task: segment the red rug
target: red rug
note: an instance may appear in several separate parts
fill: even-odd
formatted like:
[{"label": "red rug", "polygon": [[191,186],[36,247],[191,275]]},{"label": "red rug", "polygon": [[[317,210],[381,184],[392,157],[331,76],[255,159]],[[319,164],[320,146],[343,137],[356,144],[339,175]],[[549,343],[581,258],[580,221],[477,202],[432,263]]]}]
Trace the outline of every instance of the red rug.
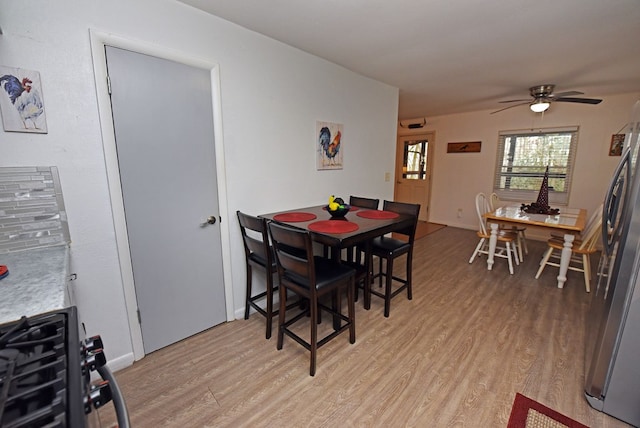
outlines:
[{"label": "red rug", "polygon": [[539,427],[550,428],[561,428],[565,427],[572,428],[590,428],[539,403],[518,393],[516,394],[507,428],[535,428]]}]

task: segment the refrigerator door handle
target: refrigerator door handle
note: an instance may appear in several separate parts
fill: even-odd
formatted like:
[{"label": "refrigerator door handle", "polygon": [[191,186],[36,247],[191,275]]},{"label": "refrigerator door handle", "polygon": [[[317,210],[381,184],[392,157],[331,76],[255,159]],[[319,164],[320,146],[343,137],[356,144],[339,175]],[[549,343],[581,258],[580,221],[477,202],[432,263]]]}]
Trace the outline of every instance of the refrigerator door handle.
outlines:
[{"label": "refrigerator door handle", "polygon": [[611,256],[614,244],[618,237],[621,230],[621,219],[617,216],[623,212],[628,198],[628,192],[625,191],[630,181],[630,150],[628,146],[624,152],[621,160],[617,166],[605,197],[603,208],[602,239],[604,248],[608,256]]}]

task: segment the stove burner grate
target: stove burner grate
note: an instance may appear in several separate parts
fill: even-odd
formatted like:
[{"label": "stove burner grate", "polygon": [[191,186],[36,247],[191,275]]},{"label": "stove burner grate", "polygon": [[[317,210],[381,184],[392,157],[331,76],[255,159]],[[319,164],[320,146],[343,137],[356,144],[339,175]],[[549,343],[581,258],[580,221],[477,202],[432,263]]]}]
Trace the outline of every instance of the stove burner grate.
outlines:
[{"label": "stove burner grate", "polygon": [[81,402],[82,391],[72,391],[74,383],[69,381],[71,374],[81,376],[79,362],[71,362],[73,353],[80,353],[79,340],[76,329],[69,329],[74,321],[69,320],[67,312],[62,311],[29,318],[24,317],[15,323],[0,326],[0,427],[71,427],[75,419],[68,411],[71,393]]}]

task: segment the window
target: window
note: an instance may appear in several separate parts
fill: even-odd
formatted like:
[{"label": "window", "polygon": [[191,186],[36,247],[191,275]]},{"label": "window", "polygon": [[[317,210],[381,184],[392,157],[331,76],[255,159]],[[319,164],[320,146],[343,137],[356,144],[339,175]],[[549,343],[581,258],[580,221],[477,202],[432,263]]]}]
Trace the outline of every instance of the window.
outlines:
[{"label": "window", "polygon": [[428,142],[427,140],[413,140],[404,142],[403,178],[408,179],[422,180],[426,179],[427,152]]},{"label": "window", "polygon": [[549,170],[549,203],[566,204],[568,201],[577,143],[578,127],[573,128],[540,130],[531,132],[517,131],[500,132],[494,184],[494,190],[501,199],[524,201],[536,201],[547,166]]}]

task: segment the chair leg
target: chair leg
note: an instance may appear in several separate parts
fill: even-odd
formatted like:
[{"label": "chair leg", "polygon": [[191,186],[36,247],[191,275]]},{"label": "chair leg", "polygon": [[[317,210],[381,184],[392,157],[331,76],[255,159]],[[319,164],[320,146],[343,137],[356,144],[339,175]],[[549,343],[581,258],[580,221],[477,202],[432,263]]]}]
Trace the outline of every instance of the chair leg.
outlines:
[{"label": "chair leg", "polygon": [[[335,312],[341,313],[342,301],[342,289],[337,289],[331,293],[332,295],[332,306]],[[335,331],[339,330],[341,327],[341,321],[339,317],[334,315],[333,318],[333,327]],[[320,316],[318,324],[320,324]]]},{"label": "chair leg", "polygon": [[266,339],[270,339],[272,332],[273,306],[273,275],[267,271],[266,276],[266,331]]},{"label": "chair leg", "polygon": [[523,244],[524,240],[519,232],[517,232],[517,246],[519,263],[524,261],[523,256]]},{"label": "chair leg", "polygon": [[317,338],[318,300],[314,297],[312,297],[310,304],[311,320],[310,348],[310,376],[314,376],[316,369],[316,356],[318,343]]},{"label": "chair leg", "polygon": [[412,251],[410,250],[406,257],[407,257],[406,268],[407,293],[407,298],[408,300],[412,300]]},{"label": "chair leg", "polygon": [[355,343],[356,338],[355,333],[355,306],[353,292],[354,294],[354,288],[356,287],[355,280],[352,278],[348,286],[347,296],[348,310],[348,316],[350,324],[349,331],[349,340],[351,344]]},{"label": "chair leg", "polygon": [[511,247],[511,243],[507,242],[506,243],[506,247],[507,257],[509,269],[510,274],[513,275],[514,273],[513,266],[513,262],[512,257],[513,259],[514,252]]},{"label": "chair leg", "polygon": [[246,294],[245,311],[244,318],[246,321],[249,317],[250,307],[250,302],[252,290],[252,268],[248,262],[246,265],[246,276],[247,274],[246,283]]},{"label": "chair leg", "polygon": [[371,286],[374,281],[373,268],[373,255],[369,253],[364,255],[367,259],[366,264],[368,270],[368,274],[365,280],[364,289],[364,306],[365,310],[369,310],[371,305]]},{"label": "chair leg", "polygon": [[470,259],[469,258],[469,263],[472,263],[482,247],[485,241],[485,238],[481,238]]},{"label": "chair leg", "polygon": [[384,317],[389,317],[390,311],[391,294],[392,290],[392,285],[393,277],[392,279],[393,265],[393,258],[389,258],[386,262],[385,280],[385,290]]},{"label": "chair leg", "polygon": [[588,254],[583,254],[583,266],[584,272],[585,288],[587,293],[591,292],[590,291],[591,268],[590,263],[590,259]]},{"label": "chair leg", "polygon": [[524,249],[525,256],[526,255],[528,255],[528,250],[526,237],[525,232],[524,230],[521,230],[520,233]]},{"label": "chair leg", "polygon": [[286,310],[286,288],[280,283],[279,290],[279,298],[280,300],[279,305],[278,328],[277,350],[281,350],[283,346],[284,329]]},{"label": "chair leg", "polygon": [[547,251],[545,253],[540,263],[540,266],[535,276],[535,280],[536,278],[537,280],[542,273],[553,251],[553,247],[549,247]]}]

